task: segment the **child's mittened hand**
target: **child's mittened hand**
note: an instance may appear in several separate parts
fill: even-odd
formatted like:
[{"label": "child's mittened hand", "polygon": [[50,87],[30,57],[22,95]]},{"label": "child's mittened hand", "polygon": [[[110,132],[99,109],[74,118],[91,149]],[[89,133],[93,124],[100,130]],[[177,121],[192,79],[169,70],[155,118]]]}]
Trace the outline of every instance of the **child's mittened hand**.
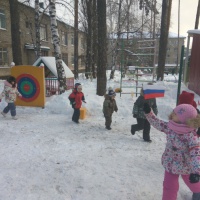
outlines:
[{"label": "child's mittened hand", "polygon": [[200,175],[196,174],[190,174],[189,179],[190,183],[195,183],[199,182],[200,178]]},{"label": "child's mittened hand", "polygon": [[151,109],[148,103],[144,103],[144,105],[143,109],[146,114],[147,114],[151,112]]},{"label": "child's mittened hand", "polygon": [[86,101],[82,101],[85,103],[86,103]]}]

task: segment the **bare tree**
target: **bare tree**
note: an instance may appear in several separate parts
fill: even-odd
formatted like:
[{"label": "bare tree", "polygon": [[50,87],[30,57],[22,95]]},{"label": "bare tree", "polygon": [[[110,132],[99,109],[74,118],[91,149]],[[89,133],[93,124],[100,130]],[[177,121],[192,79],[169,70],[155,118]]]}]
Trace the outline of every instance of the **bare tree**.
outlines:
[{"label": "bare tree", "polygon": [[74,22],[74,74],[76,80],[78,77],[78,0],[75,0],[74,3],[74,11],[75,15]]},{"label": "bare tree", "polygon": [[195,29],[198,29],[199,24],[200,10],[200,0],[198,0],[198,5],[196,15],[195,25]]},{"label": "bare tree", "polygon": [[163,0],[162,3],[162,10],[161,25],[161,29],[159,45],[159,49],[158,64],[157,76],[157,80],[163,80],[164,76],[164,72],[166,56],[167,48],[168,37],[170,21],[171,14],[172,0]]},{"label": "bare tree", "polygon": [[60,40],[58,32],[56,17],[56,13],[55,0],[49,0],[49,11],[51,23],[51,29],[53,44],[55,53],[56,65],[58,78],[59,84],[60,93],[64,93],[66,88],[66,77],[64,69],[62,65],[61,54],[60,44]]},{"label": "bare tree", "polygon": [[11,26],[12,42],[12,46],[13,60],[17,66],[22,64],[22,54],[21,49],[20,32],[20,24],[19,26],[20,21],[19,14],[18,5],[18,1],[16,0],[9,0],[10,6],[11,22]]},{"label": "bare tree", "polygon": [[97,6],[97,1],[95,0],[93,0],[92,9],[93,13],[92,16],[93,16],[92,20],[93,18],[92,23],[93,36],[92,45],[92,74],[93,78],[96,78],[96,72],[97,58],[98,54],[97,47],[97,8],[96,4]]},{"label": "bare tree", "polygon": [[82,5],[82,12],[85,19],[86,20],[82,20],[82,23],[84,27],[84,31],[87,33],[86,38],[87,47],[86,52],[86,70],[85,68],[86,74],[86,78],[88,78],[92,76],[94,78],[96,78],[96,72],[97,54],[97,23],[96,0],[83,0],[81,1]]},{"label": "bare tree", "polygon": [[[123,0],[119,0],[119,6],[118,10],[119,8],[118,13],[118,22],[117,37],[117,49],[119,46],[119,41],[121,34],[121,8]],[[113,63],[113,65],[111,69],[110,79],[113,79],[114,77],[115,67],[115,63]],[[116,51],[116,54],[118,54],[118,51]],[[117,58],[117,55],[116,56]]]},{"label": "bare tree", "polygon": [[107,62],[107,37],[106,18],[106,0],[97,0],[97,7],[98,25],[98,56],[97,75],[97,95],[102,96],[105,94],[107,82],[106,74]]},{"label": "bare tree", "polygon": [[36,34],[35,42],[36,40],[35,45],[36,59],[40,57],[41,55],[41,48],[40,33],[40,9],[39,0],[35,0],[35,36]]}]

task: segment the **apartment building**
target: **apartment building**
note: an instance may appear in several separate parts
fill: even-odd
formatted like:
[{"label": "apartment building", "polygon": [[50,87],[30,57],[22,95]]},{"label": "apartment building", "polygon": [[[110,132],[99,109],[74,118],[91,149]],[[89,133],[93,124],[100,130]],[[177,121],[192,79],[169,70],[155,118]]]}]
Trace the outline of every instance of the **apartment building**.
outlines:
[{"label": "apartment building", "polygon": [[[31,65],[35,62],[36,58],[34,49],[35,39],[35,13],[34,8],[20,3],[18,5],[20,19],[19,28],[21,44],[21,49],[22,61],[23,65]],[[10,64],[12,61],[14,62],[12,55],[12,39],[10,23],[10,14],[9,1],[0,0],[0,76],[9,75],[10,71]],[[61,21],[57,20],[58,29],[60,38],[60,44],[62,55],[62,59],[73,72],[74,66],[74,28],[71,26]],[[51,33],[50,24],[50,18],[48,13],[42,14],[44,9],[41,8],[41,12],[42,16],[40,26],[41,52],[42,56],[54,56],[54,51]],[[79,71],[84,70],[85,66],[85,33],[80,31],[79,32],[79,45],[78,49],[79,55],[78,59],[79,61]]]},{"label": "apartment building", "polygon": [[[148,33],[144,34],[141,39],[141,33],[134,32],[136,33],[122,33],[118,40],[118,46],[116,45],[117,41],[117,35],[115,34],[110,36],[108,50],[109,48],[108,59],[108,66],[111,67],[115,63],[118,67],[122,64],[125,66],[131,65],[136,66],[148,67],[148,66],[152,67],[154,61],[156,66],[158,62],[159,46],[159,35],[157,35],[155,40],[151,39]],[[169,33],[168,38],[168,42],[166,58],[165,67],[175,67],[179,65],[181,53],[181,47],[184,43],[185,37],[180,35],[178,44],[178,35],[174,33]],[[154,57],[155,54],[155,59]]]}]

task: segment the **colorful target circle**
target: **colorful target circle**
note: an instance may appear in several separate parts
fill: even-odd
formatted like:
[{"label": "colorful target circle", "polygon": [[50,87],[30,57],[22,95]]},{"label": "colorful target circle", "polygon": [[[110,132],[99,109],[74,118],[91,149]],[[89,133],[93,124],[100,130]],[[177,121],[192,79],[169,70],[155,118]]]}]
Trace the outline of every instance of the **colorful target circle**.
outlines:
[{"label": "colorful target circle", "polygon": [[22,95],[22,100],[28,102],[34,101],[38,96],[40,92],[40,86],[36,78],[29,74],[23,74],[18,77],[17,78],[18,90]]}]

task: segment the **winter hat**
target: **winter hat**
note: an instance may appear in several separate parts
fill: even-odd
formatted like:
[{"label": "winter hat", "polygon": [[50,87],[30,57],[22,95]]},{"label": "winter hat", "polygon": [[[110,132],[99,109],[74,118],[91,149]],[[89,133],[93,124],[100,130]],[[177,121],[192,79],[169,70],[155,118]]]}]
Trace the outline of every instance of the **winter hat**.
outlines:
[{"label": "winter hat", "polygon": [[74,89],[75,88],[76,90],[78,86],[82,84],[79,83],[75,83]]},{"label": "winter hat", "polygon": [[116,93],[112,90],[110,90],[108,94],[110,97],[115,96],[116,96]]},{"label": "winter hat", "polygon": [[179,97],[179,103],[178,101],[179,106],[181,104],[189,104],[196,108],[197,108],[197,105],[195,101],[194,100],[194,93],[191,93],[186,91],[182,91],[182,92]]},{"label": "winter hat", "polygon": [[108,88],[108,92],[111,91],[113,91],[113,89],[114,88],[110,87]]},{"label": "winter hat", "polygon": [[191,105],[187,104],[181,104],[179,105],[173,110],[174,112],[177,116],[180,122],[184,124],[190,119],[196,118],[198,114],[196,109]]}]

